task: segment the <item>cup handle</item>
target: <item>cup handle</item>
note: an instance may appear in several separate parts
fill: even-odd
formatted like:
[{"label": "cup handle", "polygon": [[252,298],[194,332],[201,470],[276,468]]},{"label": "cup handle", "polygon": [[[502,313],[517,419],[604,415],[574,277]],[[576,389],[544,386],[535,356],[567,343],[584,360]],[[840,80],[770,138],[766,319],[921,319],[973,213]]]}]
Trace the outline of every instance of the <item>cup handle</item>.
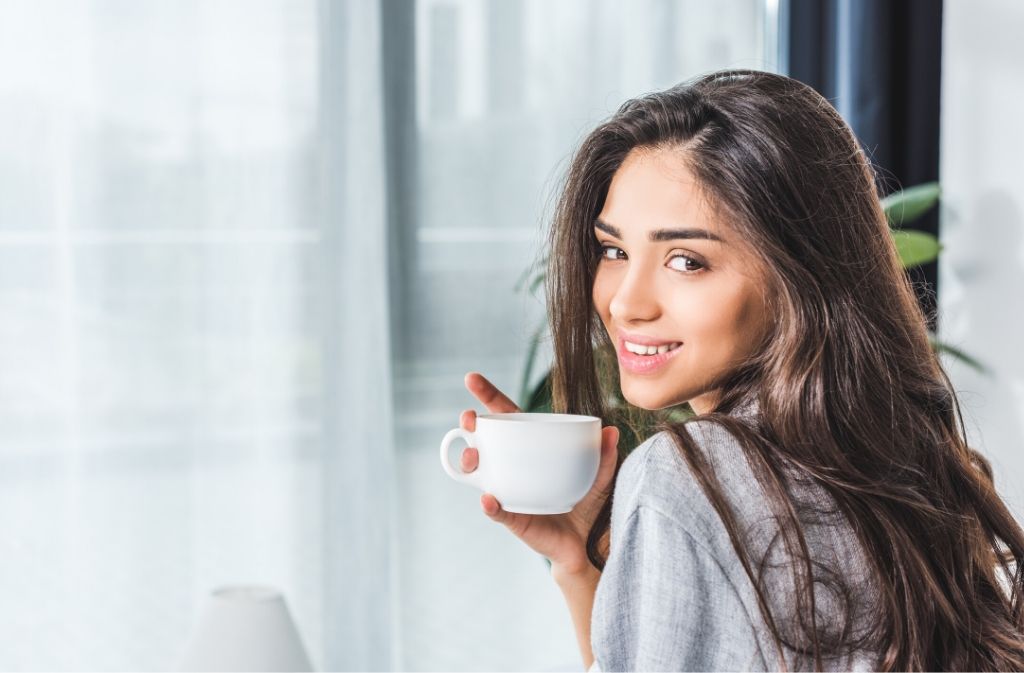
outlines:
[{"label": "cup handle", "polygon": [[481,488],[480,481],[479,464],[477,469],[472,472],[464,472],[455,468],[451,463],[449,457],[449,450],[452,442],[457,438],[461,438],[467,442],[467,446],[476,446],[476,437],[474,433],[459,428],[455,428],[447,432],[442,441],[440,447],[440,458],[442,466],[450,477],[458,481],[463,482]]}]

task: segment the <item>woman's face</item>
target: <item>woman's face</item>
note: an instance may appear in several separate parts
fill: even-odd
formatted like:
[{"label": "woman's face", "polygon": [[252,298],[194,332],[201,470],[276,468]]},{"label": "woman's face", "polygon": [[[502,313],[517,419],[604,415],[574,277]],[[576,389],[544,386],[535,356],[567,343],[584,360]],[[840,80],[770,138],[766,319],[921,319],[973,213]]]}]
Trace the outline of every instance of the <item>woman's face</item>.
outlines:
[{"label": "woman's face", "polygon": [[[593,231],[602,249],[593,289],[593,301],[617,353],[623,398],[642,409],[659,409],[689,401],[696,413],[707,413],[716,402],[720,377],[734,364],[752,353],[766,327],[762,275],[750,248],[727,223],[717,221],[702,200],[697,184],[676,150],[635,149],[629,153],[611,181],[603,208]],[[631,354],[624,341],[661,344],[665,354],[653,356]]]}]

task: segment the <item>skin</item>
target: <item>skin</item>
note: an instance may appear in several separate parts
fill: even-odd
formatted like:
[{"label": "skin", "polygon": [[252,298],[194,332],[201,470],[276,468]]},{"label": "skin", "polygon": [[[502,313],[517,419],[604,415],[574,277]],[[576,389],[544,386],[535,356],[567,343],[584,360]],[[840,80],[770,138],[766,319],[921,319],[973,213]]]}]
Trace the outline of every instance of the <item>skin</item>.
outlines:
[{"label": "skin", "polygon": [[[484,493],[480,500],[482,511],[494,521],[502,524],[527,545],[550,560],[552,577],[561,590],[574,625],[584,667],[589,668],[594,660],[590,643],[590,623],[595,592],[601,574],[587,559],[585,546],[587,535],[603,503],[612,490],[617,454],[618,428],[606,425],[602,429],[601,459],[595,482],[590,491],[569,513],[556,515],[534,515],[506,512],[492,494]],[[465,386],[492,413],[510,413],[519,411],[518,407],[494,385],[479,373],[471,372],[465,376]],[[476,469],[480,458],[477,449],[470,447],[463,450],[461,465],[463,471],[470,472]],[[475,431],[476,411],[471,409],[462,412],[459,425],[471,432]]]},{"label": "skin", "polygon": [[[483,512],[496,521],[502,523],[514,534],[536,551],[551,560],[554,570],[573,575],[593,568],[586,555],[585,542],[591,526],[612,487],[617,454],[618,429],[614,426],[604,426],[602,430],[601,458],[595,482],[588,494],[568,513],[556,515],[534,515],[506,512],[492,494],[484,493],[480,500]],[[515,413],[521,409],[480,373],[470,372],[465,376],[465,385],[485,406],[490,413]],[[461,467],[466,473],[475,470],[478,464],[479,454],[476,448],[468,447],[461,454]],[[460,418],[461,427],[471,432],[475,431],[476,411],[471,409],[463,412]]]},{"label": "skin", "polygon": [[[604,248],[593,288],[593,302],[612,341],[617,347],[620,329],[664,341],[683,342],[679,353],[657,371],[637,375],[620,366],[622,396],[633,405],[652,410],[689,402],[697,414],[710,412],[718,395],[718,382],[731,365],[752,354],[766,328],[765,301],[759,288],[765,287],[752,251],[728,225],[715,218],[676,149],[633,149],[613,177],[599,220],[619,230],[620,238],[595,227],[595,237]],[[649,229],[704,229],[722,240],[703,238],[650,242]]]},{"label": "skin", "polygon": [[[593,290],[593,302],[612,341],[616,344],[620,328],[661,340],[683,342],[680,352],[659,371],[640,376],[619,366],[623,397],[633,405],[652,410],[688,402],[698,414],[712,409],[718,393],[717,383],[730,365],[753,352],[766,325],[761,275],[752,252],[730,228],[713,217],[679,155],[666,150],[631,150],[613,178],[599,219],[618,230],[619,237],[595,228],[596,240],[609,247],[599,265]],[[482,511],[552,562],[552,575],[563,594],[572,619],[585,669],[591,667],[590,624],[593,601],[600,573],[586,558],[585,540],[599,510],[612,489],[617,453],[618,430],[613,425],[602,428],[601,464],[592,490],[568,515],[531,515],[505,512],[493,494],[484,493],[480,500]],[[520,411],[512,401],[481,374],[472,371],[465,376],[465,386],[492,414]],[[722,240],[704,238],[655,242],[648,241],[648,229],[700,228]],[[463,471],[475,471],[480,458],[476,448],[467,447],[460,458]],[[459,425],[470,432],[475,431],[476,410],[463,410]]]}]

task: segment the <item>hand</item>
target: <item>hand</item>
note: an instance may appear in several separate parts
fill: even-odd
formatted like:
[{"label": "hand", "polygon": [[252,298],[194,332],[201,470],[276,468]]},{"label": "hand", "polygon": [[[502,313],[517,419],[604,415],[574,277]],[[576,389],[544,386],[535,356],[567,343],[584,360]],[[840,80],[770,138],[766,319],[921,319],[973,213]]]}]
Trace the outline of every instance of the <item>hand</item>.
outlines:
[{"label": "hand", "polygon": [[[480,499],[482,511],[493,520],[502,523],[515,535],[534,550],[551,560],[553,567],[565,575],[587,572],[592,568],[586,553],[586,542],[589,531],[612,488],[617,458],[618,429],[614,426],[602,427],[600,464],[594,485],[584,498],[568,513],[556,515],[531,515],[504,511],[494,495],[485,492]],[[465,376],[465,386],[492,413],[511,413],[522,411],[510,399],[479,373],[471,372]],[[466,447],[461,456],[461,466],[464,472],[473,472],[478,465],[479,455],[475,447]],[[460,426],[471,433],[475,431],[476,411],[471,409],[461,412]]]}]

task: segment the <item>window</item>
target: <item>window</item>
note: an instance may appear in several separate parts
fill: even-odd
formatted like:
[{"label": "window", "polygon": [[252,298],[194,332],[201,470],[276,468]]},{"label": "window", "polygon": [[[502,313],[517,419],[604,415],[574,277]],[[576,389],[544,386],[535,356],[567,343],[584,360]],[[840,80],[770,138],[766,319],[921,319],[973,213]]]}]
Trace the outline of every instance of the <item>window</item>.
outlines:
[{"label": "window", "polygon": [[[774,6],[758,0],[720,2],[666,1],[625,2],[587,1],[416,0],[415,19],[415,133],[402,151],[414,166],[413,189],[397,198],[414,200],[399,224],[413,258],[404,262],[402,349],[396,367],[398,446],[402,503],[399,522],[399,668],[414,670],[545,669],[579,664],[576,640],[563,600],[541,558],[480,512],[477,491],[451,481],[437,466],[437,447],[446,429],[456,426],[462,408],[483,409],[462,386],[466,371],[481,371],[513,398],[517,395],[527,342],[544,315],[543,297],[512,291],[518,277],[540,256],[557,187],[574,148],[589,130],[631,96],[671,85],[704,71],[733,66],[775,70]],[[550,363],[550,349],[538,362]]]},{"label": "window", "polygon": [[[268,583],[283,590],[313,663],[322,669],[391,667],[404,670],[549,669],[580,665],[572,625],[544,561],[480,513],[477,492],[450,481],[437,463],[437,444],[463,408],[477,406],[462,386],[464,372],[477,369],[515,396],[528,338],[544,315],[543,298],[512,291],[516,280],[540,256],[557,185],[577,142],[628,97],[719,67],[775,68],[774,4],[763,0],[619,0],[409,0],[405,2],[309,0],[186,0],[170,3],[40,1],[0,6],[0,497],[2,669],[164,670],[173,668],[205,594],[222,583]],[[391,277],[390,333],[379,336],[391,372],[364,366],[361,380],[348,380],[346,367],[369,352],[338,349],[339,332],[357,332],[372,303],[340,271],[357,262]],[[385,165],[378,192],[387,214],[357,223],[337,216],[336,178],[374,181],[366,160]],[[393,453],[394,517],[377,516],[368,493],[377,487],[360,465],[376,450]],[[382,377],[393,383],[395,415],[349,405]],[[345,434],[351,422],[393,424],[394,446],[375,447]],[[386,104],[380,144],[351,144],[376,103]],[[390,237],[390,257],[346,240],[353,231]],[[354,34],[382,61],[380,70],[354,53]]]}]

